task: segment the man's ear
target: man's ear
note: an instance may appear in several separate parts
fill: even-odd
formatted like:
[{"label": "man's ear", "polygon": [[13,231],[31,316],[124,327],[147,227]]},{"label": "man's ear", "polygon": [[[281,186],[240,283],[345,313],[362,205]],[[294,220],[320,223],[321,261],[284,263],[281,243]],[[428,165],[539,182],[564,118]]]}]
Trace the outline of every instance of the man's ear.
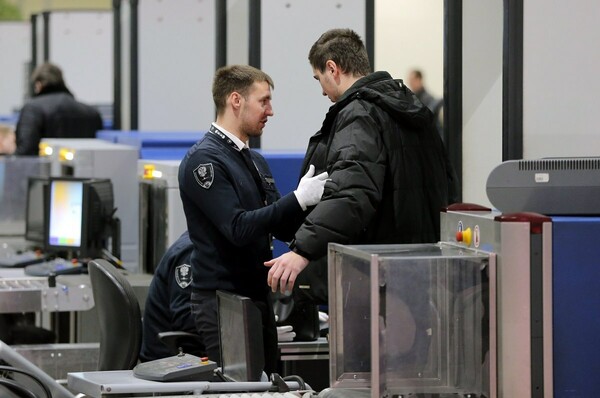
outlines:
[{"label": "man's ear", "polygon": [[234,91],[229,95],[228,100],[227,102],[231,104],[231,105],[234,109],[238,109],[240,107],[241,103],[242,96],[237,92]]},{"label": "man's ear", "polygon": [[336,63],[332,60],[327,60],[325,66],[325,73],[336,73],[342,72],[337,69],[339,69]]}]

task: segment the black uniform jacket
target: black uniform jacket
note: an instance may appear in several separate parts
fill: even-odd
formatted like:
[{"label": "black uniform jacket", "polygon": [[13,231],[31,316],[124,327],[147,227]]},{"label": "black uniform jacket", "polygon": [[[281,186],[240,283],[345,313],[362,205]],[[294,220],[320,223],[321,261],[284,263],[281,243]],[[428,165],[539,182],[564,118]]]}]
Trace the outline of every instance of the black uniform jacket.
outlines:
[{"label": "black uniform jacket", "polygon": [[[148,291],[148,295],[146,299],[143,318],[143,334],[140,358],[143,362],[175,355],[159,339],[157,333],[171,331],[183,331],[196,334],[196,329],[190,306],[191,284],[192,279],[191,272],[190,257],[193,246],[186,231],[173,243],[165,253],[156,269]],[[184,352],[202,357],[205,353],[203,348],[197,344],[187,344],[184,341],[183,346]]]},{"label": "black uniform jacket", "polygon": [[281,199],[267,163],[261,155],[251,150],[253,161],[259,172],[263,190],[266,196],[266,204],[238,148],[226,139],[210,132],[190,149],[180,164],[179,173],[180,192],[189,232],[194,248],[191,258],[194,289],[205,290],[223,289],[254,298],[264,299],[268,269],[262,263],[272,258],[271,234],[283,241],[289,241],[305,215],[292,191]]}]

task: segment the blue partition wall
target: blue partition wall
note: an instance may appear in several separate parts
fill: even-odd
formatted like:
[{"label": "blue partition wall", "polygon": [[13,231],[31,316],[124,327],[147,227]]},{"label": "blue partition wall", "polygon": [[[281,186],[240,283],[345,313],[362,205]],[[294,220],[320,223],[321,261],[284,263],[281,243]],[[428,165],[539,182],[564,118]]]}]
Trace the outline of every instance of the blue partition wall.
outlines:
[{"label": "blue partition wall", "polygon": [[597,396],[600,389],[600,347],[597,343],[600,333],[600,290],[598,286],[600,279],[600,217],[553,217],[553,345],[554,397],[588,397]]},{"label": "blue partition wall", "polygon": [[188,149],[204,136],[205,131],[175,132],[141,131],[102,130],[96,134],[97,138],[116,143],[133,146],[138,148],[140,152],[139,159],[162,160],[181,160],[186,153]]}]

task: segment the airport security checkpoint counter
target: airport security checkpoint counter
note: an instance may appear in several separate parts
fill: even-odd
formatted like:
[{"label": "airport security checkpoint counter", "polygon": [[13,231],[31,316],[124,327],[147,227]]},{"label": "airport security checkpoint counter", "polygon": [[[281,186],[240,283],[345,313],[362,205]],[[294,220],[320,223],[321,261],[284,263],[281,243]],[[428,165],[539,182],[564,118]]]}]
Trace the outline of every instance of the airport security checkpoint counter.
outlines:
[{"label": "airport security checkpoint counter", "polygon": [[[262,314],[256,306],[249,298],[224,291],[217,291],[217,301],[219,317],[219,337],[221,341],[221,357],[220,368],[213,373],[216,364],[212,361],[185,354],[175,356],[138,364],[131,370],[95,372],[74,372],[68,374],[68,385],[71,390],[95,397],[112,394],[177,393],[193,392],[199,394],[210,394],[214,393],[235,394],[246,392],[258,393],[296,391],[302,388],[310,388],[309,381],[303,382],[297,378],[286,381],[279,375],[266,375],[262,370],[264,366],[264,354],[262,348]],[[311,351],[324,348],[322,342],[314,342]],[[297,343],[295,351],[301,351]]]}]

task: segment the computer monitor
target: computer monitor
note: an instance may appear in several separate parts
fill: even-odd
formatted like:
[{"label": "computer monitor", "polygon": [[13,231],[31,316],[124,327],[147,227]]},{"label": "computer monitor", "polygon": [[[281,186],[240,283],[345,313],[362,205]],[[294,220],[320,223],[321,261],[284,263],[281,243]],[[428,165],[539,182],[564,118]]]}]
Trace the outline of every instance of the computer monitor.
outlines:
[{"label": "computer monitor", "polygon": [[221,366],[224,377],[231,381],[241,382],[246,381],[260,381],[265,364],[261,312],[255,304],[249,298],[223,291],[217,291],[220,347],[221,353]]},{"label": "computer monitor", "polygon": [[103,250],[108,249],[108,242],[110,237],[115,238],[114,223],[113,215],[115,210],[112,184],[109,179],[92,179],[65,177],[54,177],[49,179],[47,190],[45,234],[45,246],[48,251],[60,252],[64,251],[71,252],[80,257],[94,257],[103,255]]},{"label": "computer monitor", "polygon": [[42,247],[44,246],[45,226],[45,188],[48,184],[48,177],[29,177],[28,180],[26,202],[25,225],[25,239],[30,243]]}]

